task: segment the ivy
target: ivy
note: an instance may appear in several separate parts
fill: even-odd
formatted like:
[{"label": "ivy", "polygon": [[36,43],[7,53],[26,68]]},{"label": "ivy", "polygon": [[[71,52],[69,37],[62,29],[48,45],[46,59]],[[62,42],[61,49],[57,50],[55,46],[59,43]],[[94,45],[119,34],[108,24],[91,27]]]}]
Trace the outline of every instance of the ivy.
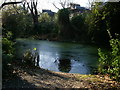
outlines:
[{"label": "ivy", "polygon": [[99,63],[98,71],[103,74],[110,74],[110,77],[118,81],[120,81],[120,41],[117,39],[111,39],[110,41],[111,51],[106,53],[102,51],[100,50],[102,49],[98,49],[98,54],[100,58],[99,59],[100,65]]}]

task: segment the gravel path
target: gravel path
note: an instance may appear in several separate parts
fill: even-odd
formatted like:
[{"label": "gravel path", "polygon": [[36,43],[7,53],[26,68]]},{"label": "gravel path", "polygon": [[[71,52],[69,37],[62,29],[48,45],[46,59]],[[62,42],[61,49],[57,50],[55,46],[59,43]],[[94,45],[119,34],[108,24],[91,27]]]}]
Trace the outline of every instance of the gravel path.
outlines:
[{"label": "gravel path", "polygon": [[23,68],[25,69],[18,67],[14,67],[14,69],[13,73],[17,74],[12,78],[12,79],[4,81],[3,84],[3,89],[8,88],[81,88],[98,89],[110,89],[108,88],[116,89],[120,90],[120,83],[118,83],[114,81],[113,81],[106,76],[92,75],[87,75],[75,74],[67,73],[55,72],[39,68],[31,69],[33,68]]}]

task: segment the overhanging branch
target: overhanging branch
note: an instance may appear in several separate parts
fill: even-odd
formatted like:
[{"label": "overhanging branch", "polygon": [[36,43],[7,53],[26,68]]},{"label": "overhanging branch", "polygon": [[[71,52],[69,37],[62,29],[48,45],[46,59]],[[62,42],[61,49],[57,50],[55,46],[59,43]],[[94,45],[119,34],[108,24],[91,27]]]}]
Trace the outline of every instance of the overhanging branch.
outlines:
[{"label": "overhanging branch", "polygon": [[54,7],[58,9],[59,10],[61,9],[59,8],[53,3]]},{"label": "overhanging branch", "polygon": [[2,6],[13,4],[18,4],[23,2],[21,1],[19,2],[4,2],[0,7],[0,9],[4,7]]}]

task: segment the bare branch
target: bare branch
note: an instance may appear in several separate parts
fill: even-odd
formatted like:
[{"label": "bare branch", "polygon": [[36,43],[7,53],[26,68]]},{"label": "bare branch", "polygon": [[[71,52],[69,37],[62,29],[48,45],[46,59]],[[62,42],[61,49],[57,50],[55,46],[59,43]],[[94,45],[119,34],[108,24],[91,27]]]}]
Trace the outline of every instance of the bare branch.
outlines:
[{"label": "bare branch", "polygon": [[14,8],[17,14],[19,14],[18,9],[16,8],[14,4],[13,3],[13,8]]},{"label": "bare branch", "polygon": [[[70,1],[68,0],[63,0],[65,1],[59,0],[59,4],[60,4],[62,8],[68,8],[70,4]],[[59,8],[58,8],[54,3],[52,4],[56,7],[54,8],[61,9]]]},{"label": "bare branch", "polygon": [[59,8],[53,3],[54,7],[58,9],[59,10],[61,9]]},{"label": "bare branch", "polygon": [[19,2],[4,2],[1,6],[0,8],[3,8],[3,6],[13,4],[18,4],[23,2],[21,1]]},{"label": "bare branch", "polygon": [[61,8],[65,8],[64,3],[60,0],[60,5],[63,7]]},{"label": "bare branch", "polygon": [[34,30],[38,31],[36,30],[38,30],[38,17],[37,4],[37,0],[32,0],[28,3],[27,1],[28,9],[30,10],[32,17],[34,25]]},{"label": "bare branch", "polygon": [[60,3],[63,9],[64,8],[65,8],[62,2]]},{"label": "bare branch", "polygon": [[28,7],[30,10],[31,12],[31,9],[28,2],[27,3]]},{"label": "bare branch", "polygon": [[64,8],[66,4],[66,0],[65,1],[63,5],[64,5]]},{"label": "bare branch", "polygon": [[38,0],[36,0],[36,8],[37,6],[38,2],[37,4]]},{"label": "bare branch", "polygon": [[33,5],[33,2],[31,2],[31,9],[33,13],[33,7],[34,9]]},{"label": "bare branch", "polygon": [[26,6],[25,8],[26,4],[26,2],[22,3],[24,10],[26,10]]},{"label": "bare branch", "polygon": [[38,15],[37,8],[37,1],[35,5],[35,2],[33,2],[34,9],[35,11],[35,15]]}]

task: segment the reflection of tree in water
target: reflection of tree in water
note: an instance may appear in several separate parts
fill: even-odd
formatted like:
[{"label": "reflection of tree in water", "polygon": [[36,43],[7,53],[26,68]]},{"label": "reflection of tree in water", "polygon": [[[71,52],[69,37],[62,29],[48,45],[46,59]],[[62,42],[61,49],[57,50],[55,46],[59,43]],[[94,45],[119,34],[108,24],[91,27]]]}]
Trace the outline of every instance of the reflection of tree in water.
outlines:
[{"label": "reflection of tree in water", "polygon": [[71,69],[71,60],[69,59],[59,59],[59,62],[58,67],[59,65],[58,69],[63,72],[69,72]]}]

